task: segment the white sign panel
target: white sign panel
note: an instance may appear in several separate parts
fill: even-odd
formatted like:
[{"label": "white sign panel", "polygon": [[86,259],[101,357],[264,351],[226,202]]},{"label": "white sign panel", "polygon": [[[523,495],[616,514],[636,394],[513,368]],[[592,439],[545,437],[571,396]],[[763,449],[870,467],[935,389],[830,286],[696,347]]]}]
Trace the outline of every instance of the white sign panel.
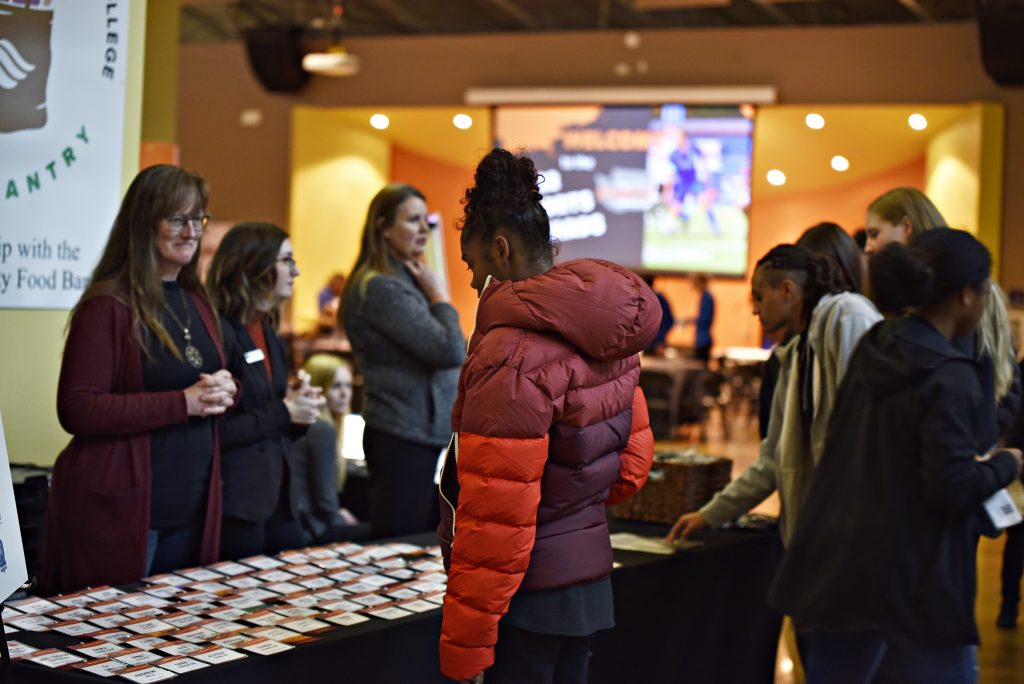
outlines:
[{"label": "white sign panel", "polygon": [[70,308],[76,303],[104,245],[119,206],[130,0],[0,0],[0,308]]},{"label": "white sign panel", "polygon": [[28,580],[28,576],[26,562],[14,494],[2,421],[0,421],[0,602],[4,601]]}]

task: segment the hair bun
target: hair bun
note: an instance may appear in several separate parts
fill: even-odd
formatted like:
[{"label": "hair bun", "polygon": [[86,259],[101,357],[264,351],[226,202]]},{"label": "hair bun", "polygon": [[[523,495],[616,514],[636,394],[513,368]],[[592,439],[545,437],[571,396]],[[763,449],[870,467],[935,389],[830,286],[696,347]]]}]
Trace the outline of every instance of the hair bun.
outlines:
[{"label": "hair bun", "polygon": [[493,205],[501,205],[514,212],[523,210],[535,203],[539,202],[542,196],[539,190],[539,175],[533,162],[529,157],[521,156],[517,157],[507,150],[495,147],[481,161],[474,176],[475,184],[472,193],[474,203]]}]

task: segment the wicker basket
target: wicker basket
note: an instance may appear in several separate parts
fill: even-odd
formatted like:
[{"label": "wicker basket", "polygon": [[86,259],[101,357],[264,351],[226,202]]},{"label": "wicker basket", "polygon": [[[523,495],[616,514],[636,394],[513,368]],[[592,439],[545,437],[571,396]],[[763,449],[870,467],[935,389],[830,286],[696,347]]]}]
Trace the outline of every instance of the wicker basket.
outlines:
[{"label": "wicker basket", "polygon": [[731,479],[732,460],[723,457],[707,456],[692,452],[681,453],[673,452],[656,454],[647,483],[634,497],[611,507],[612,516],[620,518],[673,524],[681,514],[699,509],[712,498],[715,493],[727,485]]}]

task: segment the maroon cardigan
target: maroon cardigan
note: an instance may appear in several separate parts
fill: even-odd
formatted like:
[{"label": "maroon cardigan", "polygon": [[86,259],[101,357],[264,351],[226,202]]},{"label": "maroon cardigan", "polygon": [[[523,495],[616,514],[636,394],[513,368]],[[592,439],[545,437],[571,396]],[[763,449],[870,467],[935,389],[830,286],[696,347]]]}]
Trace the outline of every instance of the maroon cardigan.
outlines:
[{"label": "maroon cardigan", "polygon": [[[73,591],[84,587],[137,581],[145,574],[151,491],[150,430],[186,422],[188,418],[184,391],[144,392],[142,374],[142,351],[132,331],[131,311],[118,293],[103,293],[90,298],[79,305],[70,324],[58,385],[57,408],[61,426],[74,436],[55,463],[50,492],[40,582],[42,595]],[[213,454],[200,560],[205,565],[218,559],[221,510],[220,458],[217,425],[214,421]],[[224,355],[214,312],[202,294],[190,293],[201,318],[224,363]]]}]

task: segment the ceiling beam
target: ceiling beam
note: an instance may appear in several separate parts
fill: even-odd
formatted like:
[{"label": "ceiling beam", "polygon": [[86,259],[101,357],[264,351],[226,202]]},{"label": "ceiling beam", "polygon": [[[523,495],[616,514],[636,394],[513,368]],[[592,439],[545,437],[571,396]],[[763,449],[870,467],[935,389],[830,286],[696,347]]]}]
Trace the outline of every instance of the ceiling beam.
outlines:
[{"label": "ceiling beam", "polygon": [[919,0],[897,0],[901,5],[921,20],[922,22],[931,23],[935,22],[935,17],[923,6]]},{"label": "ceiling beam", "polygon": [[528,12],[511,0],[485,0],[487,4],[498,10],[505,15],[514,19],[524,27],[529,30],[540,31],[544,29],[544,25]]},{"label": "ceiling beam", "polygon": [[421,34],[434,32],[434,27],[427,26],[421,21],[403,9],[401,5],[393,0],[373,0],[372,6],[382,11],[387,15],[387,19],[399,29],[407,33]]},{"label": "ceiling beam", "polygon": [[787,14],[777,7],[769,0],[749,0],[750,3],[756,6],[775,21],[780,24],[790,24],[794,23]]}]

